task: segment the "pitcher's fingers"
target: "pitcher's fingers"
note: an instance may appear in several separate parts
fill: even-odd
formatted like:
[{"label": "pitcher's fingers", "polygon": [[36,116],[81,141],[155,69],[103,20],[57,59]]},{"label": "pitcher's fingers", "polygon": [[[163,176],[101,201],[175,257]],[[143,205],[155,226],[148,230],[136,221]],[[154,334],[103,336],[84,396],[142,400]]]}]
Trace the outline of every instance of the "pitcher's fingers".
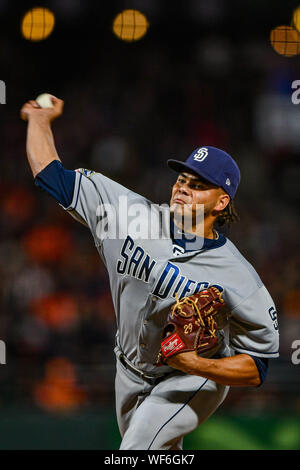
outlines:
[{"label": "pitcher's fingers", "polygon": [[28,103],[29,104],[35,108],[40,108],[40,105],[36,102],[38,101],[33,100],[29,100]]}]

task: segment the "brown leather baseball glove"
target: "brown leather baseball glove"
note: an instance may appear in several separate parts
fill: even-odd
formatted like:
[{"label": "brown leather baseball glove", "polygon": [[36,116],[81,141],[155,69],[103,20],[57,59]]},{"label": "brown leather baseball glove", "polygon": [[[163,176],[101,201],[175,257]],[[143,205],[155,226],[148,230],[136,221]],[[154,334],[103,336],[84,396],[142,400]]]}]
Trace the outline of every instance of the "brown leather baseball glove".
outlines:
[{"label": "brown leather baseball glove", "polygon": [[218,350],[223,338],[219,333],[216,319],[216,315],[226,308],[220,291],[213,286],[189,297],[185,297],[179,300],[177,296],[177,302],[170,309],[163,332],[161,346],[156,363],[159,366],[167,363],[167,359],[171,356],[184,352],[196,350],[199,355],[208,352],[212,354]]}]

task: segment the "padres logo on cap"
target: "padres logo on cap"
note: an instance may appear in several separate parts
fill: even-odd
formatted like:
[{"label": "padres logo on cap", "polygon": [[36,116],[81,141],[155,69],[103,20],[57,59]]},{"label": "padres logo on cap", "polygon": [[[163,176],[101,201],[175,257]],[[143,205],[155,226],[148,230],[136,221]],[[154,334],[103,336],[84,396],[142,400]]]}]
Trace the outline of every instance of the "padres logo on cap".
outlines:
[{"label": "padres logo on cap", "polygon": [[205,160],[205,159],[208,155],[208,149],[204,147],[200,148],[199,148],[197,152],[196,152],[194,156],[194,160],[201,162]]}]

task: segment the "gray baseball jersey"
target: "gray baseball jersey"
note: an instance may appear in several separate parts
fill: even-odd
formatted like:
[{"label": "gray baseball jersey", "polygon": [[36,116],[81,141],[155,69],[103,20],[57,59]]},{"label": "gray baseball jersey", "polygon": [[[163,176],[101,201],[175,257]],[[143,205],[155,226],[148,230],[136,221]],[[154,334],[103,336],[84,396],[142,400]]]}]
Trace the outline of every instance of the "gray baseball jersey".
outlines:
[{"label": "gray baseball jersey", "polygon": [[[166,390],[159,395],[166,408],[160,407],[160,424],[156,422],[161,440],[156,438],[151,448],[180,448],[180,438],[192,429],[187,405],[189,401],[186,395],[175,401],[182,411],[181,416],[185,426],[179,429],[165,425],[171,412],[170,407],[174,405],[174,396],[168,397],[177,388],[179,397],[180,388],[196,400],[194,394],[201,389],[204,394],[208,390],[214,390],[215,401],[197,399],[198,418],[194,427],[209,416],[225,397],[228,389],[202,377],[188,376],[166,366],[158,368],[154,365],[160,346],[162,329],[170,306],[175,302],[176,293],[181,298],[216,284],[222,291],[224,299],[229,308],[229,313],[218,320],[222,324],[224,340],[218,352],[219,356],[233,355],[237,352],[265,358],[278,357],[279,339],[276,310],[271,297],[258,275],[233,244],[225,237],[211,247],[199,246],[195,249],[185,251],[173,243],[170,233],[170,215],[168,205],[162,210],[143,197],[115,182],[99,173],[81,169],[76,172],[75,186],[72,203],[66,209],[78,220],[88,226],[93,236],[97,250],[107,269],[118,328],[116,354],[124,354],[130,363],[139,370],[155,376],[170,373],[164,381],[152,388],[119,365],[116,392],[118,421],[123,440],[123,449],[148,448],[156,431],[146,438],[147,445],[139,433],[149,434],[149,428],[141,429],[136,425],[137,415],[141,413],[140,398],[136,398],[134,408],[128,405],[133,399],[131,395],[149,397],[142,403],[149,418],[157,400],[152,399],[156,390]],[[133,435],[131,422],[135,419],[135,427],[138,431]],[[174,419],[177,414],[174,410]]]}]

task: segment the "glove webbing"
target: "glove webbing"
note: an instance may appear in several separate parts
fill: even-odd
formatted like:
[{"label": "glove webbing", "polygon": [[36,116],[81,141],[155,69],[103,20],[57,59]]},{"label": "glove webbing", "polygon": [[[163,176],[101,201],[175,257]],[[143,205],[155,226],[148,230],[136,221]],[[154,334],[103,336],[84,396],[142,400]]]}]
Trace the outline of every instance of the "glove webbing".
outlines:
[{"label": "glove webbing", "polygon": [[[185,317],[187,316],[183,310],[181,306],[187,304],[191,306],[192,306],[198,317],[201,325],[204,329],[206,327],[205,322],[204,322],[200,311],[197,304],[199,298],[193,299],[190,297],[185,297],[181,300],[180,301],[176,292],[175,294],[176,300],[176,304],[175,304],[171,314],[173,318],[176,309],[178,309],[180,314]],[[210,333],[212,337],[216,337],[214,325],[214,320],[212,315],[207,315],[206,317],[208,325],[209,333]],[[209,343],[203,343],[202,347],[208,344]],[[213,307],[211,307],[211,310],[213,310]],[[201,296],[204,297],[205,295]],[[204,333],[203,330],[202,333]]]}]

